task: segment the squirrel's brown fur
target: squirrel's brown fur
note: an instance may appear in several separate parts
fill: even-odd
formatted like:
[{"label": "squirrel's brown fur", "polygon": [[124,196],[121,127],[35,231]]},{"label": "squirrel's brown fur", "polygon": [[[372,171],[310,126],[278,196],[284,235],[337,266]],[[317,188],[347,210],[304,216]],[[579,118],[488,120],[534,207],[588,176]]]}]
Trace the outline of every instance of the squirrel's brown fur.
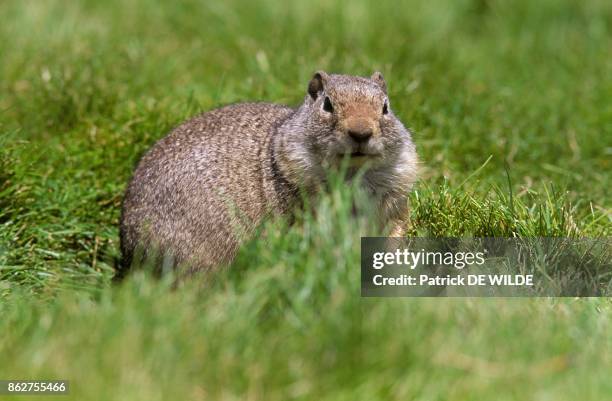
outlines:
[{"label": "squirrel's brown fur", "polygon": [[[141,261],[152,248],[163,253],[165,262],[172,265],[185,264],[197,270],[214,267],[231,261],[240,243],[270,213],[289,213],[299,199],[300,189],[310,192],[315,191],[325,179],[326,169],[348,156],[352,167],[358,167],[368,162],[363,178],[364,186],[377,200],[383,224],[395,227],[392,234],[401,235],[407,213],[407,196],[416,177],[417,157],[410,133],[394,115],[389,105],[385,83],[380,72],[366,78],[317,72],[311,80],[303,104],[296,109],[270,103],[245,103],[231,105],[205,113],[182,124],[161,140],[142,158],[126,191],[121,218],[121,245],[123,256],[123,266],[128,268],[137,253]],[[139,247],[143,254],[135,252]]]}]

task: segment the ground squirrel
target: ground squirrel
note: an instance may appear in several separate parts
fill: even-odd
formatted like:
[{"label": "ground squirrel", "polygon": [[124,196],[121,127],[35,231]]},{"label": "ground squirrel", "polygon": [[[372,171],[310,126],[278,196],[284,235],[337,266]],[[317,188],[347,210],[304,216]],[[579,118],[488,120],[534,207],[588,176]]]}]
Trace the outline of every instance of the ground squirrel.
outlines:
[{"label": "ground squirrel", "polygon": [[[173,266],[186,265],[196,271],[231,262],[241,241],[267,216],[274,213],[289,213],[300,198],[301,190],[315,191],[326,178],[327,169],[348,158],[350,168],[367,167],[362,178],[365,189],[375,197],[382,222],[394,236],[402,235],[408,208],[407,197],[416,177],[417,157],[410,133],[392,112],[387,95],[386,83],[378,71],[369,78],[331,74],[319,71],[311,78],[303,103],[296,109],[281,105],[265,103],[243,103],[230,105],[205,113],[182,124],[161,140],[141,159],[128,186],[123,203],[120,231],[124,270],[133,262],[140,262],[152,248],[162,251],[165,261]],[[135,253],[139,248],[145,253]]]}]

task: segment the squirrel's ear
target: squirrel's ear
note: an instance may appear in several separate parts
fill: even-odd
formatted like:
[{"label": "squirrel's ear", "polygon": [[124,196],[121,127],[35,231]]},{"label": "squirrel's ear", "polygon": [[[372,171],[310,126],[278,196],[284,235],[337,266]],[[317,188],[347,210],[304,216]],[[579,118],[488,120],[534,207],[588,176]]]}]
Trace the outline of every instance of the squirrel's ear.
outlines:
[{"label": "squirrel's ear", "polygon": [[378,84],[385,93],[387,93],[387,88],[386,83],[383,76],[380,72],[376,71],[377,72],[374,72],[370,78],[371,78],[371,80]]},{"label": "squirrel's ear", "polygon": [[327,82],[328,76],[324,71],[317,71],[312,78],[309,83],[308,88],[308,92],[314,101],[317,99],[319,93],[323,91],[325,86]]}]

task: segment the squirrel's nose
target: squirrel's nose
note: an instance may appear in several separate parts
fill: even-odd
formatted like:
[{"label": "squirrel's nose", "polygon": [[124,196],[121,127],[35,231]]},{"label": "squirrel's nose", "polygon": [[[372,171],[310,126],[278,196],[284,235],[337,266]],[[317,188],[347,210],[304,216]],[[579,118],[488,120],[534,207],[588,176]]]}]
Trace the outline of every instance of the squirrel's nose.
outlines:
[{"label": "squirrel's nose", "polygon": [[373,132],[371,129],[364,129],[362,130],[350,130],[349,129],[348,134],[354,141],[358,143],[362,143],[368,141],[371,136],[372,136]]}]

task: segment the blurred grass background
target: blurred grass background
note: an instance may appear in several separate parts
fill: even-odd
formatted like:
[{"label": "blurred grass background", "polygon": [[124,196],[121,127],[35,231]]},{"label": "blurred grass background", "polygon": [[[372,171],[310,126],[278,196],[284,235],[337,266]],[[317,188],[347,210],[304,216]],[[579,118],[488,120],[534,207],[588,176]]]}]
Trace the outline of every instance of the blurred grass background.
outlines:
[{"label": "blurred grass background", "polygon": [[140,155],[172,127],[192,115],[228,102],[262,100],[296,105],[301,101],[309,78],[316,69],[362,75],[379,69],[386,76],[393,110],[412,130],[423,165],[422,179],[412,197],[412,235],[549,236],[610,236],[610,159],[612,155],[612,4],[608,1],[408,1],[282,2],[113,0],[106,1],[6,0],[0,3],[0,355],[0,378],[63,378],[71,380],[73,399],[368,400],[388,399],[525,400],[605,400],[612,394],[611,303],[606,299],[509,300],[497,299],[359,299],[358,231],[368,223],[351,219],[345,188],[322,200],[316,217],[306,215],[296,227],[270,222],[265,241],[246,244],[234,266],[211,283],[189,284],[177,291],[140,273],[120,286],[109,285],[118,252],[118,217],[123,189]]}]

